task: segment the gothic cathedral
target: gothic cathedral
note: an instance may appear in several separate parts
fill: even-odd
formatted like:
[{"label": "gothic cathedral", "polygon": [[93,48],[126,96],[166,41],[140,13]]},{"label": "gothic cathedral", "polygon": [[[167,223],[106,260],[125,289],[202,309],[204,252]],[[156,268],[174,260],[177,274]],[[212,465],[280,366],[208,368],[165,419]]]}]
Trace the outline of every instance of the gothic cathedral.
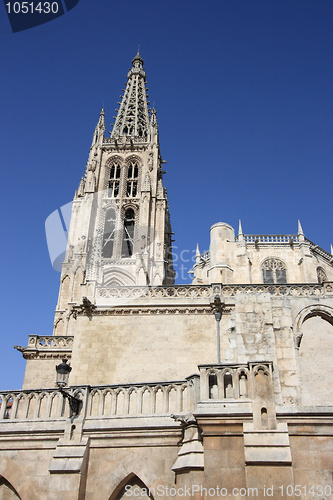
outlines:
[{"label": "gothic cathedral", "polygon": [[131,497],[162,499],[190,497],[197,500],[227,496],[239,500],[245,498],[332,498],[333,492],[333,256],[306,237],[299,221],[296,234],[273,235],[245,234],[240,222],[237,232],[226,222],[216,222],[210,229],[210,249],[203,253],[197,248],[192,285],[175,285],[172,257],[172,232],[155,108],[150,108],[145,70],[139,52],[132,61],[110,136],[105,136],[104,109],[100,114],[91,145],[86,168],[73,201],[67,248],[63,261],[53,335],[30,335],[27,346],[15,346],[27,361],[23,389],[0,392],[0,500],[119,500]]}]

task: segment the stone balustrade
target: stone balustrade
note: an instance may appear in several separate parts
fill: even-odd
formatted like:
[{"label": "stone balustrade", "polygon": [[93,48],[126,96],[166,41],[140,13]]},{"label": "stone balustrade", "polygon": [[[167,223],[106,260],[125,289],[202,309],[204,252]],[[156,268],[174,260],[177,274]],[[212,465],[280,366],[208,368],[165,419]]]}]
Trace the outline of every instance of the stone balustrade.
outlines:
[{"label": "stone balustrade", "polygon": [[272,372],[273,368],[271,360],[267,362],[252,362],[237,364],[230,363],[210,365],[199,365],[200,377],[200,403],[209,400],[233,400],[252,399],[254,394],[254,378],[260,369],[272,380]]},{"label": "stone balustrade", "polygon": [[30,390],[6,391],[0,393],[0,420],[14,420],[16,421],[37,419],[44,420],[64,418],[68,418],[69,412],[68,403],[59,390],[55,389],[47,389],[45,390]]},{"label": "stone balustrade", "polygon": [[207,298],[211,297],[212,290],[210,285],[188,285],[184,286],[180,285],[166,286],[150,287],[146,286],[140,287],[141,286],[111,287],[113,286],[105,287],[99,287],[96,289],[97,293],[97,297],[108,298],[133,299],[145,297],[146,298],[172,298],[184,298],[188,299],[195,298]]},{"label": "stone balustrade", "polygon": [[[174,413],[187,413],[194,410],[198,399],[198,376],[194,375],[182,381],[140,384],[116,385],[93,387],[88,386],[65,389],[76,397],[80,398],[83,402],[82,407],[86,418],[128,416],[170,415]],[[0,393],[0,420],[10,421],[66,419],[69,415],[69,408],[67,400],[58,389],[47,389],[45,390],[32,390],[4,391]]]},{"label": "stone balustrade", "polygon": [[103,140],[103,145],[109,144],[116,145],[125,145],[127,141],[127,143],[131,143],[132,140],[134,144],[135,143],[147,143],[148,139],[145,137],[136,136],[132,137],[133,136],[129,136],[125,137],[119,137],[115,139],[116,138],[110,137],[105,137]]},{"label": "stone balustrade", "polygon": [[220,294],[224,297],[232,297],[238,294],[265,293],[269,293],[273,296],[287,296],[302,297],[313,296],[315,297],[329,295],[333,294],[333,282],[327,282],[323,284],[283,284],[279,285],[273,284],[268,284],[226,285],[212,285],[213,289],[215,290],[214,295],[218,294],[217,287],[220,289]]},{"label": "stone balustrade", "polygon": [[[247,234],[243,236],[246,243],[256,243],[265,244],[274,243],[272,244],[281,243],[286,243],[290,244],[291,242],[298,243],[299,241],[299,235],[257,235]],[[239,237],[236,237],[236,241],[239,240]]]},{"label": "stone balustrade", "polygon": [[323,296],[333,293],[333,282],[326,282],[322,284],[283,284],[279,285],[273,284],[236,284],[190,285],[183,286],[181,285],[169,286],[147,287],[134,286],[132,287],[122,287],[104,286],[96,288],[96,298],[131,299],[138,299],[143,297],[151,299],[182,299],[210,298],[219,295],[225,297],[232,297],[238,294],[265,293],[269,293],[274,296],[294,296],[298,297],[315,296]]},{"label": "stone balustrade", "polygon": [[62,349],[71,349],[73,345],[73,341],[74,337],[72,336],[47,336],[29,335],[28,348],[31,348],[41,350],[46,350],[53,349],[57,350]]},{"label": "stone balustrade", "polygon": [[163,415],[167,415],[177,413],[187,413],[194,410],[198,398],[196,393],[198,377],[194,376],[185,381],[171,382],[165,382],[157,384],[148,384],[140,385],[134,384],[123,386],[109,386],[91,389],[88,397],[87,418],[114,416]]}]

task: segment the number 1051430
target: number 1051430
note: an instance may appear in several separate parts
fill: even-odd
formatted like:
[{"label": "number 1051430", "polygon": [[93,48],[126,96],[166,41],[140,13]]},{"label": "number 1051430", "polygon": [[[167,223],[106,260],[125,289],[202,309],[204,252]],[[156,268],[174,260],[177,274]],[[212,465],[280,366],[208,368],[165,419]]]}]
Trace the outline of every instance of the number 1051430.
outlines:
[{"label": "number 1051430", "polygon": [[37,3],[24,1],[22,2],[15,1],[17,2],[10,2],[6,3],[7,10],[8,14],[13,14],[11,13],[18,14],[35,13],[46,14],[50,13],[54,14],[58,13],[59,7],[58,2],[41,2]]}]

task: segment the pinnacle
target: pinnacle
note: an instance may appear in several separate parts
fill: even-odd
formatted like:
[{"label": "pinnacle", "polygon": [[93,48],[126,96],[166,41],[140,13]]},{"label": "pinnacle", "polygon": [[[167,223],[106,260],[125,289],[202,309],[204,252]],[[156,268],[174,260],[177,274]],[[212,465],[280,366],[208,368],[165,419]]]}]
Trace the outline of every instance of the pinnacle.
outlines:
[{"label": "pinnacle", "polygon": [[240,218],[239,221],[239,229],[238,233],[239,235],[243,235],[242,226]]},{"label": "pinnacle", "polygon": [[304,234],[303,231],[300,220],[298,220],[298,233],[299,235],[303,235]]}]

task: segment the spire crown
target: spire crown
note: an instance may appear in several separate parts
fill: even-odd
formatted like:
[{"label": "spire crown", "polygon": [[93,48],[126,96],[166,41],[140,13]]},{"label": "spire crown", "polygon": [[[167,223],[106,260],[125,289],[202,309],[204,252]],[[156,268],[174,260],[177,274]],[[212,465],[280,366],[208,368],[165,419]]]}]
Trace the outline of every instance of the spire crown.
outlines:
[{"label": "spire crown", "polygon": [[128,78],[117,115],[114,127],[110,137],[125,137],[139,138],[140,142],[148,140],[149,124],[149,116],[146,90],[146,74],[143,68],[143,60],[138,52],[132,61],[133,66],[128,73]]},{"label": "spire crown", "polygon": [[143,59],[141,57],[138,48],[138,51],[135,57],[133,58],[132,63],[133,67],[136,68],[142,68],[144,63]]}]

